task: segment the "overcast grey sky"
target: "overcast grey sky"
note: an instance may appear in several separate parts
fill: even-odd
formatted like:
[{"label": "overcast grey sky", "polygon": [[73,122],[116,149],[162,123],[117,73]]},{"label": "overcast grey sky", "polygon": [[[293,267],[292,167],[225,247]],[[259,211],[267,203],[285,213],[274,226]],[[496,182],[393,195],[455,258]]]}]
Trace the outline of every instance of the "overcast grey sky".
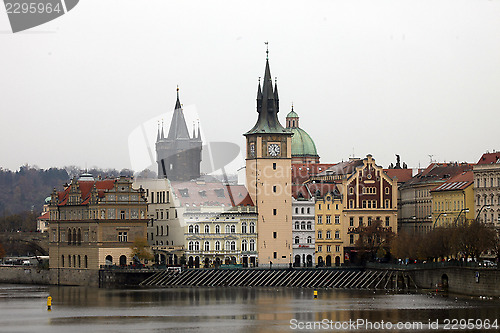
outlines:
[{"label": "overcast grey sky", "polygon": [[360,158],[371,152],[379,165],[386,167],[398,153],[410,167],[427,166],[431,153],[437,161],[477,161],[485,150],[500,149],[498,124],[500,105],[500,0],[368,1],[245,1],[83,0],[69,13],[53,21],[22,33],[12,34],[5,11],[0,9],[1,112],[0,117],[0,166],[14,170],[26,163],[43,167],[70,165],[130,168],[128,138],[135,128],[174,109],[176,84],[180,86],[181,103],[196,108],[206,140],[234,142],[243,146],[243,134],[256,122],[255,101],[258,77],[264,75],[265,41],[269,41],[271,74],[278,77],[282,125],[292,103],[301,120],[301,127],[314,138],[322,163],[337,162],[354,154]]}]

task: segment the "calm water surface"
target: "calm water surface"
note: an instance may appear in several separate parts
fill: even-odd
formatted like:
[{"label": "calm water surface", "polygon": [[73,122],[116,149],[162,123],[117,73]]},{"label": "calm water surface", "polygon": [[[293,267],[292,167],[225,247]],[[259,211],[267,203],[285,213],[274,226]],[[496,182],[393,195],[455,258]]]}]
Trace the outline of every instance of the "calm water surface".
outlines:
[{"label": "calm water surface", "polygon": [[[318,299],[313,299],[313,289],[271,288],[186,288],[164,289],[112,290],[94,288],[33,286],[27,285],[0,285],[0,332],[161,332],[165,331],[216,332],[267,332],[292,331],[291,320],[308,325],[312,322],[328,319],[338,323],[362,319],[373,324],[383,322],[421,322],[426,324],[423,329],[393,329],[394,332],[428,332],[447,331],[443,325],[445,319],[500,319],[500,300],[486,300],[477,298],[421,294],[399,294],[368,291],[338,290],[318,290]],[[427,325],[429,320],[440,320],[439,329],[430,329]],[[46,310],[46,300],[49,295],[53,298],[51,312]],[[360,325],[358,332],[374,331]],[[478,329],[461,331],[487,331]],[[316,331],[328,331],[323,328]],[[499,331],[490,328],[490,332]]]}]

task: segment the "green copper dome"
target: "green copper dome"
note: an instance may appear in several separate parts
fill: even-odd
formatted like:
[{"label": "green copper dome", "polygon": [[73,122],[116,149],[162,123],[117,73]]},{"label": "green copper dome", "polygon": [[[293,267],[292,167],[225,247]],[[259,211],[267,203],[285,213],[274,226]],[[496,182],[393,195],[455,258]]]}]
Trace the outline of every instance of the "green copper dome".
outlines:
[{"label": "green copper dome", "polygon": [[287,129],[293,133],[291,150],[292,156],[318,156],[316,148],[314,142],[307,132],[300,128],[295,127],[293,128],[289,128]]},{"label": "green copper dome", "polygon": [[299,117],[297,113],[292,109],[292,111],[289,112],[286,117],[289,118],[297,118]]}]

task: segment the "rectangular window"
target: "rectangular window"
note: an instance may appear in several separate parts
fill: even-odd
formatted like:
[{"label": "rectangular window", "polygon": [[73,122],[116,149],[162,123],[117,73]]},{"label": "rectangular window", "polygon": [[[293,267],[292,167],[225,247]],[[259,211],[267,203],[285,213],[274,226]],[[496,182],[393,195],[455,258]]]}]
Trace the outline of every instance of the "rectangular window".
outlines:
[{"label": "rectangular window", "polygon": [[363,217],[359,217],[359,226],[363,226]]},{"label": "rectangular window", "polygon": [[366,200],[363,200],[362,203],[362,208],[367,208]]},{"label": "rectangular window", "polygon": [[372,217],[368,217],[368,223],[367,221],[368,226],[371,226],[372,222]]},{"label": "rectangular window", "polygon": [[120,214],[120,219],[125,219],[125,211],[121,211]]},{"label": "rectangular window", "polygon": [[126,232],[119,232],[118,235],[118,241],[121,242],[127,242],[128,240],[128,233]]},{"label": "rectangular window", "polygon": [[277,259],[277,252],[273,252],[273,258],[276,259]]},{"label": "rectangular window", "polygon": [[318,224],[322,224],[322,215],[318,215],[317,225]]},{"label": "rectangular window", "polygon": [[276,193],[277,191],[277,186],[273,186],[273,192]]},{"label": "rectangular window", "polygon": [[317,252],[322,252],[322,245],[318,245],[317,248]]},{"label": "rectangular window", "polygon": [[354,225],[354,217],[350,217],[349,224],[349,226],[353,227]]},{"label": "rectangular window", "polygon": [[331,246],[329,245],[326,246],[326,251],[329,252],[331,252]]},{"label": "rectangular window", "polygon": [[340,252],[340,245],[336,245],[336,252]]},{"label": "rectangular window", "polygon": [[276,163],[273,163],[273,170],[276,170],[277,168],[277,167]]},{"label": "rectangular window", "polygon": [[273,232],[273,238],[276,239],[277,237],[277,232]]},{"label": "rectangular window", "polygon": [[349,207],[350,209],[354,208],[354,200],[350,199],[352,200],[349,200]]},{"label": "rectangular window", "polygon": [[354,235],[351,234],[350,237],[350,244],[354,244]]},{"label": "rectangular window", "polygon": [[321,204],[318,205],[318,210],[321,210]]},{"label": "rectangular window", "polygon": [[331,215],[326,215],[326,224],[331,224]]},{"label": "rectangular window", "polygon": [[273,215],[277,215],[277,209],[273,209]]},{"label": "rectangular window", "polygon": [[386,217],[385,218],[385,226],[388,227],[390,226],[390,217],[388,216]]},{"label": "rectangular window", "polygon": [[154,198],[154,193],[152,190],[151,195],[151,203],[155,203]]},{"label": "rectangular window", "polygon": [[340,224],[340,215],[335,215],[335,224]]}]

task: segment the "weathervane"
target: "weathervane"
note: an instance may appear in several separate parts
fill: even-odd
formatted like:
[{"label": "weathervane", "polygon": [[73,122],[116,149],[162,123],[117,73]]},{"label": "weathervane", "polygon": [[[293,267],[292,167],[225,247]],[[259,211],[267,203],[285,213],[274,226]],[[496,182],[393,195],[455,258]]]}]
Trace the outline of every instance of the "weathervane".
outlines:
[{"label": "weathervane", "polygon": [[266,48],[266,60],[268,60],[269,51],[268,46],[269,42],[268,44],[268,41],[265,42]]}]

